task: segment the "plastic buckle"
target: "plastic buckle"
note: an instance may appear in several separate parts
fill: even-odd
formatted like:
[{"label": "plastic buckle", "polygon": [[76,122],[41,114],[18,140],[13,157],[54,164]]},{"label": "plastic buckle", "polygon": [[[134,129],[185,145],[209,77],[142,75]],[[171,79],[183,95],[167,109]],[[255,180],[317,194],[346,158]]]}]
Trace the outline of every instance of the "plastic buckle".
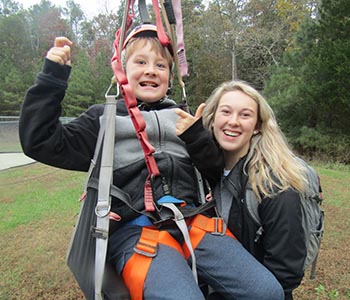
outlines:
[{"label": "plastic buckle", "polygon": [[155,185],[154,183],[157,177],[159,177],[159,175],[156,175],[152,174],[149,176],[150,190],[152,198],[152,203],[154,206],[155,210],[159,213],[161,211],[161,207],[162,206],[158,205],[157,201],[154,200],[155,194],[156,196],[156,191],[154,187]]},{"label": "plastic buckle", "polygon": [[[139,242],[133,249],[136,253],[144,256],[152,258],[156,256],[157,254],[157,246],[154,246],[140,242]],[[147,248],[154,251],[151,252],[144,250]],[[138,248],[140,245],[143,249]]]},{"label": "plastic buckle", "polygon": [[214,222],[214,231],[210,233],[213,235],[218,235],[222,236],[225,235],[226,230],[226,226],[222,218],[217,217],[213,217],[212,219]]},{"label": "plastic buckle", "polygon": [[90,230],[93,237],[98,239],[102,239],[106,240],[108,237],[108,231],[106,231],[102,229],[92,226],[91,226]]}]

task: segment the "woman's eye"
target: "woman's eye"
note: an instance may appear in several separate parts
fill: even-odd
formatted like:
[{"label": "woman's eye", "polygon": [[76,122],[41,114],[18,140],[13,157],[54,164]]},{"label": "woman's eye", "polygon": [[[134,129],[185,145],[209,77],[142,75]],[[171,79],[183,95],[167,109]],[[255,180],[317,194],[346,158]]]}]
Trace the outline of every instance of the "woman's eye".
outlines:
[{"label": "woman's eye", "polygon": [[223,110],[220,110],[221,113],[225,115],[229,114],[230,113],[229,110],[221,109]]},{"label": "woman's eye", "polygon": [[241,116],[242,114],[242,117],[244,117],[246,118],[251,117],[251,113],[249,112],[242,112]]}]

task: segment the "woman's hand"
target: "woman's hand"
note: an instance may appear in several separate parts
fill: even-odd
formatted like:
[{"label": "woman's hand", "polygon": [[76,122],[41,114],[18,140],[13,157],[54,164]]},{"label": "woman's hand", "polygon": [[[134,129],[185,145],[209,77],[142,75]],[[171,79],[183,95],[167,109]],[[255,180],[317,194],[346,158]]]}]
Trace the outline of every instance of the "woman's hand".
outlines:
[{"label": "woman's hand", "polygon": [[183,133],[195,123],[202,115],[202,113],[205,107],[205,103],[201,103],[197,109],[194,117],[190,114],[180,109],[176,109],[175,111],[178,116],[178,118],[176,124],[176,132],[177,136],[181,135]]}]

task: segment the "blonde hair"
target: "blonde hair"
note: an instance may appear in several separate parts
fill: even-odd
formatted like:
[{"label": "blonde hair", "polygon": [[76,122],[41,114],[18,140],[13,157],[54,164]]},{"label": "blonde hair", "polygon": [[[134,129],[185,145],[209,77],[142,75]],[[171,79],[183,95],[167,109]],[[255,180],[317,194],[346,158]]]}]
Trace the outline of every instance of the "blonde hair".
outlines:
[{"label": "blonde hair", "polygon": [[173,58],[167,47],[164,47],[156,37],[137,37],[130,39],[123,52],[122,57],[122,61],[125,69],[125,65],[130,56],[133,54],[136,49],[141,49],[146,46],[147,43],[150,43],[151,49],[151,50],[157,52],[155,53],[159,54],[166,59],[169,65],[169,67],[171,72],[173,65]]},{"label": "blonde hair", "polygon": [[225,82],[215,89],[207,101],[203,114],[203,123],[205,127],[212,131],[212,126],[221,97],[226,93],[232,91],[241,91],[253,99],[258,104],[258,121],[256,126],[259,130],[259,134],[253,136],[250,142],[250,146],[244,168],[245,173],[249,176],[249,181],[254,191],[260,200],[260,192],[263,197],[270,197],[289,188],[292,188],[301,193],[305,192],[306,182],[305,167],[298,161],[290,148],[284,135],[279,127],[272,109],[262,95],[256,90],[248,84],[242,81]]}]

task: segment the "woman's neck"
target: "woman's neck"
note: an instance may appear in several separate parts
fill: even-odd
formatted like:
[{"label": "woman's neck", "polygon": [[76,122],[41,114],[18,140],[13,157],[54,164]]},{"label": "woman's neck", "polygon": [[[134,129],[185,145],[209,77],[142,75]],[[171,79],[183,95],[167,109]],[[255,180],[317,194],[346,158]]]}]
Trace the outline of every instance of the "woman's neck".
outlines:
[{"label": "woman's neck", "polygon": [[240,157],[231,153],[225,152],[224,151],[225,168],[226,170],[230,170],[233,169],[237,162],[239,161]]},{"label": "woman's neck", "polygon": [[224,152],[225,168],[225,170],[232,170],[241,159],[246,157],[247,156],[247,152],[246,154],[235,154],[237,155],[230,153]]}]

